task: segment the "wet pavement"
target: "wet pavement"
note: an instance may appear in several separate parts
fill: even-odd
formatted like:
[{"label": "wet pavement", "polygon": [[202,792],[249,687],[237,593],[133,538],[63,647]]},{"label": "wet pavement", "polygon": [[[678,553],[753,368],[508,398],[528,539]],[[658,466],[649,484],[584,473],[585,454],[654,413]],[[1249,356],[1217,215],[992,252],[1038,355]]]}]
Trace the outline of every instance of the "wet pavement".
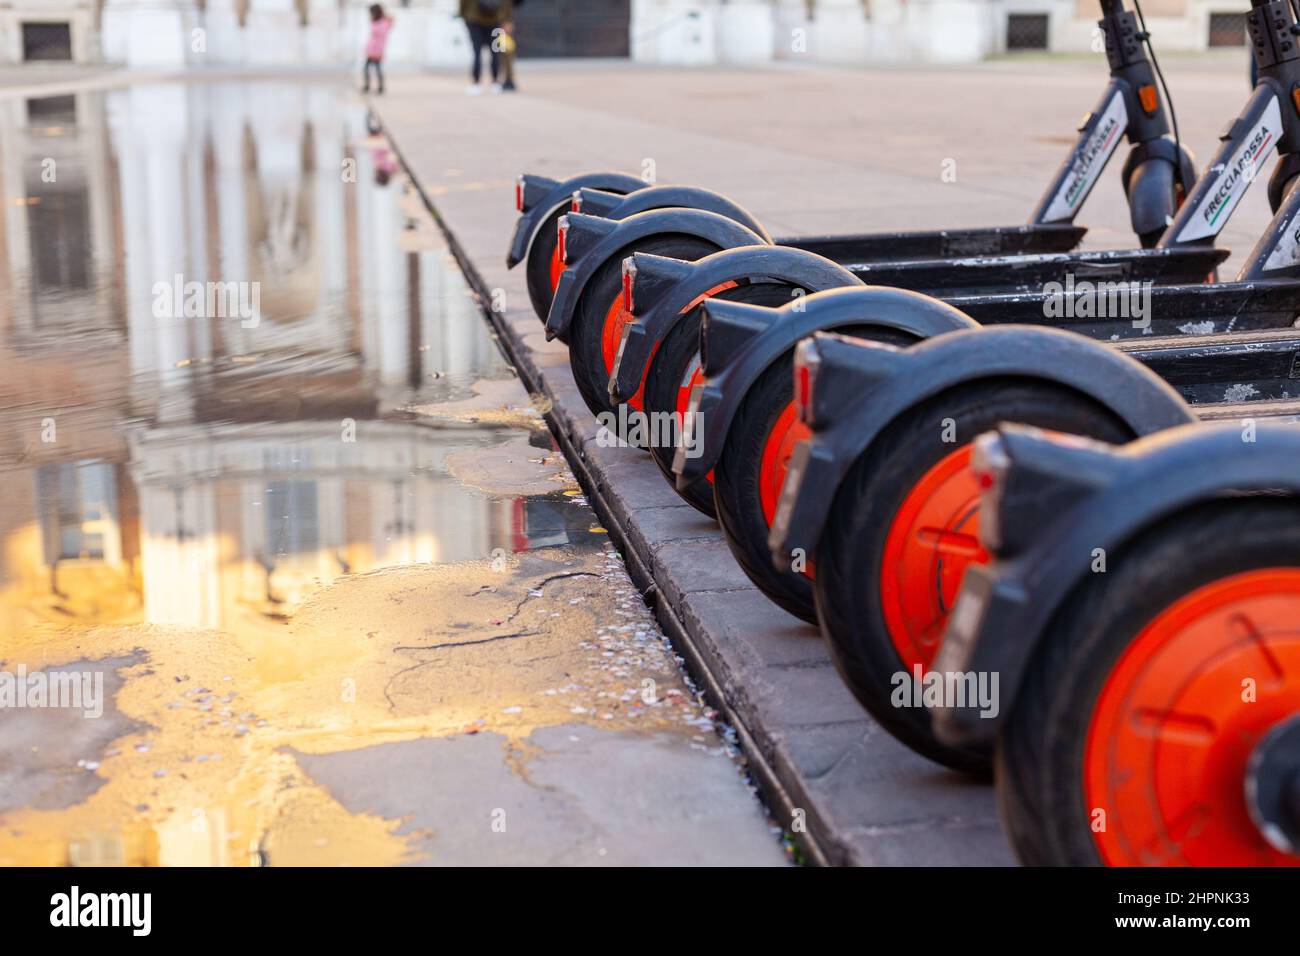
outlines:
[{"label": "wet pavement", "polygon": [[68,864],[783,863],[787,854],[749,786],[733,740],[700,702],[483,319],[436,227],[365,108],[342,84],[272,81],[146,84],[0,102],[0,277],[0,863]]}]

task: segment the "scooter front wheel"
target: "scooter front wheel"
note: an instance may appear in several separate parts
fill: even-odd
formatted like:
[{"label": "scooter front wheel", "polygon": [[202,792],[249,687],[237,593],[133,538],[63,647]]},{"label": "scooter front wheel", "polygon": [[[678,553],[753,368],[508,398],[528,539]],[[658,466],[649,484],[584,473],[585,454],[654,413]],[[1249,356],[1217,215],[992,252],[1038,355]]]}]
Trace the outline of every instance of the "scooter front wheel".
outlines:
[{"label": "scooter front wheel", "polygon": [[979,486],[968,465],[972,441],[1007,421],[1119,443],[1130,440],[1134,434],[1115,414],[1074,390],[1040,381],[1001,379],[974,382],[924,401],[896,419],[856,460],[836,494],[815,558],[815,596],[818,620],[842,676],[859,701],[890,733],[924,756],[956,769],[987,775],[992,764],[990,751],[953,748],[935,738],[929,709],[917,688],[916,675],[927,673],[936,656],[962,576],[972,562],[987,560],[978,540]]},{"label": "scooter front wheel", "polygon": [[[1300,504],[1256,499],[1210,503],[1169,520],[1111,559],[1105,573],[1087,574],[1041,639],[1000,737],[996,767],[999,808],[1016,853],[1028,865],[1170,865],[1225,866],[1298,865],[1296,792],[1300,779],[1295,723],[1300,710]],[[1289,795],[1258,806],[1275,784]],[[1283,729],[1291,739],[1288,750],[1278,749]]]}]

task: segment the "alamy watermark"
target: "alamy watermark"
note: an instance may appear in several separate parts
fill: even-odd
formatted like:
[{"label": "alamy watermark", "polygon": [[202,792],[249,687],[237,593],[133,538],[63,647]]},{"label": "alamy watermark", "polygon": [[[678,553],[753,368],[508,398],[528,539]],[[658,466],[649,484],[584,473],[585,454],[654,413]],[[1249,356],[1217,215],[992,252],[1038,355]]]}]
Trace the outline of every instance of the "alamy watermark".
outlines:
[{"label": "alamy watermark", "polygon": [[963,709],[978,707],[981,718],[994,719],[999,714],[999,676],[997,672],[973,671],[946,672],[934,670],[925,671],[920,664],[915,664],[911,673],[904,671],[895,672],[891,677],[892,692],[890,697],[891,705],[897,708],[948,708]]},{"label": "alamy watermark", "polygon": [[172,279],[156,281],[152,287],[153,302],[152,309],[154,317],[166,319],[187,318],[238,318],[242,328],[256,328],[260,322],[260,282],[253,281],[201,282],[194,280],[186,281],[182,274],[176,273]]},{"label": "alamy watermark", "polygon": [[102,671],[36,671],[29,674],[25,665],[18,665],[15,672],[0,671],[0,711],[8,709],[80,709],[86,718],[99,718],[103,712],[103,686],[104,676]]},{"label": "alamy watermark", "polygon": [[79,885],[73,885],[67,893],[55,893],[50,899],[51,910],[49,920],[52,927],[112,927],[129,928],[136,937],[151,935],[151,893],[145,892],[116,893],[100,892],[81,892]]},{"label": "alamy watermark", "polygon": [[597,433],[597,444],[601,447],[674,448],[681,446],[687,459],[699,458],[703,453],[700,437],[702,430],[702,413],[687,413],[685,429],[682,415],[677,412],[645,412],[620,403],[617,413],[602,410],[596,417],[600,427]]},{"label": "alamy watermark", "polygon": [[1064,282],[1053,281],[1044,284],[1043,315],[1049,319],[1067,319],[1093,318],[1110,320],[1121,319],[1130,320],[1134,328],[1143,329],[1149,328],[1151,323],[1151,281],[1131,282],[1126,280],[1112,281],[1077,280],[1073,274],[1066,274]]}]

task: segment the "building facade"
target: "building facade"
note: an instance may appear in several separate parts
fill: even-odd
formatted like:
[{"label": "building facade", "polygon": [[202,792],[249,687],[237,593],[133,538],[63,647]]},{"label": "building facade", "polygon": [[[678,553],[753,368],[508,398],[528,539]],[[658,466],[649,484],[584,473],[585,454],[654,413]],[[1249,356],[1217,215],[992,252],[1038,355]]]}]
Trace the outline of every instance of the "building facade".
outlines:
[{"label": "building facade", "polygon": [[[758,63],[805,59],[818,62],[966,62],[1017,50],[1080,52],[1095,48],[1098,8],[1094,0],[532,0],[518,12],[521,56],[613,56],[660,64]],[[367,28],[366,0],[18,0],[0,9],[0,62],[66,61],[166,68],[197,66],[323,66],[359,64]],[[458,0],[406,0],[389,5],[397,23],[390,40],[390,63],[431,68],[462,66],[468,57],[466,33],[457,18]],[[1146,0],[1145,13],[1162,50],[1193,50],[1244,44],[1245,4],[1239,0]]]}]

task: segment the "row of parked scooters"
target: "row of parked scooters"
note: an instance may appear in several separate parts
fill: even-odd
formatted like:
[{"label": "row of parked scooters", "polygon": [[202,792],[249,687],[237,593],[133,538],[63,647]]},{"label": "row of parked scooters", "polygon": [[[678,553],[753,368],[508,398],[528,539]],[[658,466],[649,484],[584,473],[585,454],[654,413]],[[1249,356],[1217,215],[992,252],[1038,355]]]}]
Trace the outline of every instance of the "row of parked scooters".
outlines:
[{"label": "row of parked scooters", "polygon": [[[684,500],[716,519],[740,567],[780,607],[820,627],[845,682],[882,727],[923,755],[957,770],[995,777],[1000,810],[1015,853],[1026,864],[1300,865],[1300,247],[1300,30],[1290,0],[1252,0],[1248,23],[1259,80],[1201,175],[1172,130],[1144,23],[1119,0],[1100,0],[1110,81],[1026,226],[773,239],[745,209],[709,189],[652,185],[620,173],[591,173],[564,182],[523,175],[509,265],[525,264],[530,298],[549,335],[567,342],[573,375],[590,410],[613,427],[671,421],[671,440],[651,424],[637,437]],[[1076,216],[1124,137],[1131,144],[1121,173],[1139,248],[1082,253]],[[1216,239],[1271,152],[1279,156],[1267,190],[1275,214],[1233,281],[1217,281]]]}]

